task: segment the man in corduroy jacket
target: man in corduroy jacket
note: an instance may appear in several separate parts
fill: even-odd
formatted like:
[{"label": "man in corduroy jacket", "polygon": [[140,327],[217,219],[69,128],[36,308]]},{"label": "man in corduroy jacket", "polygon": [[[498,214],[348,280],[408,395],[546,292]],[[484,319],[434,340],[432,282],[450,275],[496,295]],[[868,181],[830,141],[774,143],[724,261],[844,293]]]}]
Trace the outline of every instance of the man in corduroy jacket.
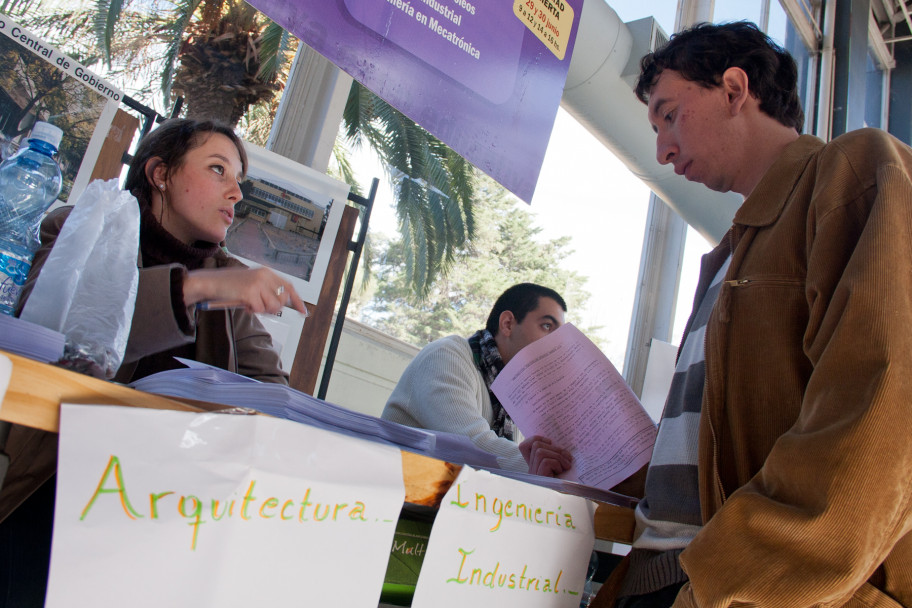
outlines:
[{"label": "man in corduroy jacket", "polygon": [[[683,176],[718,191],[735,191],[745,197],[732,226],[717,248],[704,259],[694,310],[685,336],[701,338],[684,344],[678,359],[704,360],[705,373],[695,401],[681,410],[694,424],[694,434],[684,433],[681,422],[662,422],[638,518],[638,537],[631,555],[621,606],[727,607],[912,606],[912,280],[912,149],[881,130],[862,129],[826,142],[801,132],[803,123],[794,60],[752,24],[700,25],[674,36],[666,46],[643,58],[637,89],[657,137],[657,158]],[[700,514],[679,516],[686,528],[681,544],[671,544],[655,529],[680,530],[661,518],[681,515],[656,512],[663,503],[662,467],[689,463],[696,465],[691,491]],[[670,546],[682,578],[647,566]]]}]

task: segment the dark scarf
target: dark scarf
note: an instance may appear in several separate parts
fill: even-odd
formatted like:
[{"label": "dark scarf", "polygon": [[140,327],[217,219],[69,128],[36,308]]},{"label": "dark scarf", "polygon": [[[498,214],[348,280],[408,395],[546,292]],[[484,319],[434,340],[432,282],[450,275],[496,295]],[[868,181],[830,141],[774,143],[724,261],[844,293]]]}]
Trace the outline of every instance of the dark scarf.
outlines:
[{"label": "dark scarf", "polygon": [[[140,235],[140,247],[142,266],[148,268],[161,265],[180,264],[188,270],[200,269],[206,259],[218,254],[220,248],[218,244],[202,241],[189,245],[182,242],[166,230],[147,206],[141,212]],[[184,367],[174,357],[197,359],[196,346],[194,342],[142,357],[137,363],[130,380],[135,380],[160,371]],[[179,328],[186,333],[191,332],[194,322],[184,304],[182,284],[184,273],[171,272],[171,303]],[[225,314],[220,311],[216,314]]]},{"label": "dark scarf", "polygon": [[494,418],[491,428],[497,436],[512,440],[514,440],[515,426],[512,420],[495,395],[490,389],[491,385],[505,365],[498,350],[493,336],[487,329],[477,331],[467,339],[473,353],[474,363],[482,375],[490,397]]},{"label": "dark scarf", "polygon": [[143,265],[145,267],[177,263],[183,265],[189,270],[195,270],[201,268],[204,260],[216,254],[219,250],[219,244],[199,240],[192,245],[187,245],[176,238],[161,225],[148,205],[141,213],[140,238],[140,243]]}]

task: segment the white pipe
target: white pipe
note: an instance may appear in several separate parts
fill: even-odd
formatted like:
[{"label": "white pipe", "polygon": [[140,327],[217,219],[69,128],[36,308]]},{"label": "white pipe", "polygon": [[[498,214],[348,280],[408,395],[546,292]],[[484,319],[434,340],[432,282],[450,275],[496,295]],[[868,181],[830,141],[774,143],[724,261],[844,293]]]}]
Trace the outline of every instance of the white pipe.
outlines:
[{"label": "white pipe", "polygon": [[722,194],[710,191],[704,185],[692,183],[675,174],[672,167],[660,165],[656,160],[655,137],[646,117],[646,108],[634,95],[631,84],[637,73],[638,56],[630,63],[633,40],[631,33],[612,8],[602,0],[587,0],[583,5],[579,29],[562,98],[561,105],[620,159],[628,168],[710,242],[716,243],[729,228],[735,212],[742,202],[741,196],[733,193]]}]

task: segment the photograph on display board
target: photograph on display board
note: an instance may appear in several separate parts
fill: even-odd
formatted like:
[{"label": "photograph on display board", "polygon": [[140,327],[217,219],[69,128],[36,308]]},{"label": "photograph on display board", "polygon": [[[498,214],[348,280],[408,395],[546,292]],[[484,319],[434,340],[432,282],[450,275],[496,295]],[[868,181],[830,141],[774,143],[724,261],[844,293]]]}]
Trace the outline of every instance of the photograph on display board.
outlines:
[{"label": "photograph on display board", "polygon": [[247,178],[241,187],[243,199],[235,205],[235,216],[226,238],[226,244],[230,253],[248,263],[266,266],[287,276],[305,301],[315,303],[323,281],[349,187],[345,184],[265,149],[245,142],[249,163]]},{"label": "photograph on display board", "polygon": [[47,45],[34,45],[45,50],[45,55],[34,52],[10,36],[14,29],[29,40],[32,36],[20,27],[2,27],[0,38],[0,136],[3,158],[10,156],[26,143],[35,121],[47,121],[63,130],[63,138],[56,158],[61,169],[63,182],[59,200],[67,201],[75,185],[83,181],[83,172],[88,177],[97,159],[99,145],[92,141],[97,128],[104,135],[109,129],[113,112],[107,104],[117,105],[110,98],[62,69],[47,57],[65,57]]}]

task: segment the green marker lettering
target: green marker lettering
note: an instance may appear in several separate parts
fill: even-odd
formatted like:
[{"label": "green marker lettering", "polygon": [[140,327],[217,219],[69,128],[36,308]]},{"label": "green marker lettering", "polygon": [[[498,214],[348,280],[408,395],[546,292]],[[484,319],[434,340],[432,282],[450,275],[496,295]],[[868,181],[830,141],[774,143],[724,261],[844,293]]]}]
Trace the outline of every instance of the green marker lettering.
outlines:
[{"label": "green marker lettering", "polygon": [[273,509],[278,506],[278,499],[274,497],[270,497],[262,504],[259,510],[260,517],[265,518],[271,518],[275,516],[275,513],[268,514],[264,512],[267,509]]},{"label": "green marker lettering", "polygon": [[[221,501],[214,499],[211,500],[211,505],[212,519],[215,521],[219,521],[229,510],[227,505],[220,515],[218,513],[218,508]],[[232,506],[234,501],[231,501]]]},{"label": "green marker lettering", "polygon": [[316,503],[314,513],[314,519],[317,521],[324,521],[328,517],[329,513],[329,505],[327,504],[325,508],[324,512],[322,516],[319,515],[320,503]]},{"label": "green marker lettering", "polygon": [[493,571],[490,571],[484,575],[482,582],[484,585],[492,589],[494,588],[494,583],[499,567],[500,563],[497,562]]},{"label": "green marker lettering", "polygon": [[[199,525],[206,522],[201,522],[202,502],[196,497],[191,495],[189,496],[181,496],[178,506],[178,510],[181,516],[195,518],[195,521],[188,523],[194,528],[191,546],[191,549],[195,551],[197,541]],[[193,511],[191,514],[186,513],[185,506],[187,499],[192,499],[194,504]]]},{"label": "green marker lettering", "polygon": [[246,493],[244,497],[241,511],[241,515],[244,520],[249,520],[250,518],[247,512],[247,508],[250,502],[257,500],[253,495],[254,486],[256,482],[252,480],[249,485]]},{"label": "green marker lettering", "polygon": [[457,484],[457,496],[455,501],[451,501],[450,505],[451,504],[457,506],[461,508],[465,508],[469,505],[468,501],[464,502],[465,503],[461,502],[461,498],[460,494],[461,490],[461,484]]},{"label": "green marker lettering", "polygon": [[365,514],[366,505],[360,501],[356,501],[355,505],[349,514],[350,519],[354,520],[359,519],[362,521],[367,521]]},{"label": "green marker lettering", "polygon": [[158,518],[158,512],[157,508],[158,504],[158,500],[166,496],[175,493],[171,491],[165,491],[167,492],[155,493],[150,493],[150,516],[153,520]]},{"label": "green marker lettering", "polygon": [[454,582],[460,584],[468,583],[468,579],[462,576],[462,570],[466,561],[466,557],[470,554],[474,552],[474,550],[468,552],[461,548],[457,548],[458,552],[462,554],[462,557],[458,572],[456,577],[454,578],[447,579],[446,583]]},{"label": "green marker lettering", "polygon": [[489,529],[489,531],[493,532],[499,529],[502,522],[503,516],[503,504],[499,498],[495,498],[492,505],[492,512],[498,516],[497,522],[495,526]]},{"label": "green marker lettering", "polygon": [[481,568],[473,568],[472,571],[469,582],[470,585],[475,583],[476,575],[477,575],[479,584],[481,582],[483,573]]},{"label": "green marker lettering", "polygon": [[[111,455],[107,464],[104,472],[95,491],[83,511],[80,517],[80,521],[84,520],[93,504],[100,494],[113,493],[119,495],[122,507],[127,516],[133,519],[144,517],[133,508],[128,499],[122,473],[121,465],[119,459],[115,455]],[[112,471],[115,477],[116,489],[108,489],[102,487]]]},{"label": "green marker lettering", "polygon": [[299,513],[299,522],[309,521],[305,517],[305,513],[308,506],[312,504],[309,500],[309,495],[312,489],[308,488],[305,493],[303,500],[302,498],[301,507]]}]

